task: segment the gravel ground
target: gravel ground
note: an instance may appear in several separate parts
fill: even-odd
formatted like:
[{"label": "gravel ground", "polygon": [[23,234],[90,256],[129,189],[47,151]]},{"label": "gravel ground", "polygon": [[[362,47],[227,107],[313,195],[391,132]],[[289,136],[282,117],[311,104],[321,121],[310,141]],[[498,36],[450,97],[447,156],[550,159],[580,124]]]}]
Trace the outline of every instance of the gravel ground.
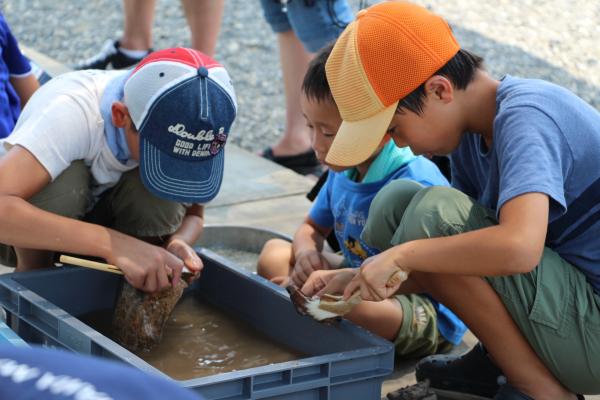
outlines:
[{"label": "gravel ground", "polygon": [[[600,46],[596,43],[600,33],[600,2],[585,0],[435,0],[417,1],[449,19],[462,46],[483,55],[492,74],[498,77],[506,74],[547,79],[567,87],[600,109]],[[232,137],[235,143],[255,152],[274,142],[282,129],[284,116],[282,87],[276,39],[263,19],[258,1],[227,0],[225,14],[216,58],[228,67],[238,94],[240,113]],[[95,53],[107,38],[116,38],[122,28],[121,2],[117,0],[71,1],[62,0],[0,0],[2,10],[19,41],[64,63],[72,64]],[[155,49],[189,44],[189,34],[178,0],[159,0],[154,32]],[[359,0],[349,0],[354,9],[358,10]]]}]

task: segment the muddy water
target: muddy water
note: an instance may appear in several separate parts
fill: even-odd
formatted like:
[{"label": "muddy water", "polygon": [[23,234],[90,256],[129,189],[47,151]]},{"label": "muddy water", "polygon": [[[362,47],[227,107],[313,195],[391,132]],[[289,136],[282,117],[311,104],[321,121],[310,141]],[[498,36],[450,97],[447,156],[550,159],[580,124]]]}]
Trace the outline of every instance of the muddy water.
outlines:
[{"label": "muddy water", "polygon": [[256,269],[259,255],[257,253],[226,247],[216,246],[206,247],[206,248],[226,258],[235,264],[239,266],[244,270],[250,272],[256,272]]},{"label": "muddy water", "polygon": [[[299,359],[302,355],[271,341],[248,325],[232,318],[210,305],[191,296],[185,296],[175,308],[164,329],[162,341],[150,351],[135,353],[142,359],[173,378],[179,380],[189,379]],[[79,318],[106,335],[106,316],[89,315]]]}]

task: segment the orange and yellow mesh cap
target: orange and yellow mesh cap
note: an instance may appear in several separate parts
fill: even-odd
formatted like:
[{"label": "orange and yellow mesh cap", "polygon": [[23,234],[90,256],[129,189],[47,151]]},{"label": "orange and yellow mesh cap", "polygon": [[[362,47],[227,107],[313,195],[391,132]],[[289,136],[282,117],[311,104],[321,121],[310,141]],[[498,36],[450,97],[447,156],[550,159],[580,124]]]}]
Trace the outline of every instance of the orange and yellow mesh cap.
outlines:
[{"label": "orange and yellow mesh cap", "polygon": [[359,165],[373,154],[386,132],[400,100],[417,88],[450,60],[460,48],[447,23],[440,17],[420,6],[404,1],[389,1],[377,4],[359,12],[355,21],[348,25],[337,41],[326,63],[326,76],[343,121],[326,157],[326,163],[343,167]]}]

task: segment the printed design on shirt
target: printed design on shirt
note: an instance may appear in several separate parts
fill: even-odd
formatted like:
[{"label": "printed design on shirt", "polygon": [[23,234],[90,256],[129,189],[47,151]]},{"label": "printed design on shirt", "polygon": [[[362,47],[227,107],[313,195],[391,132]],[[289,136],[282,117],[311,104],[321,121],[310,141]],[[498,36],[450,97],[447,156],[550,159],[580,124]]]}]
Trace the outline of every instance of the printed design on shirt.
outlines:
[{"label": "printed design on shirt", "polygon": [[354,225],[361,228],[362,229],[366,224],[367,217],[364,211],[360,210],[352,210],[347,216],[347,220],[348,224]]},{"label": "printed design on shirt", "polygon": [[353,254],[359,257],[360,259],[365,260],[369,256],[367,252],[362,246],[360,240],[358,240],[350,236],[348,236],[348,237],[344,242],[345,247]]},{"label": "printed design on shirt", "polygon": [[51,372],[43,370],[15,360],[6,358],[0,359],[0,378],[12,380],[15,384],[32,385],[40,393],[40,397],[44,398],[49,397],[54,398],[59,396],[67,399],[108,400],[112,400],[113,397],[103,392],[98,391],[94,385],[79,378],[67,375],[55,375]]},{"label": "printed design on shirt", "polygon": [[419,305],[419,306],[414,307],[413,312],[413,324],[415,325],[419,325],[424,326],[427,324],[428,318],[426,311],[424,307]]}]

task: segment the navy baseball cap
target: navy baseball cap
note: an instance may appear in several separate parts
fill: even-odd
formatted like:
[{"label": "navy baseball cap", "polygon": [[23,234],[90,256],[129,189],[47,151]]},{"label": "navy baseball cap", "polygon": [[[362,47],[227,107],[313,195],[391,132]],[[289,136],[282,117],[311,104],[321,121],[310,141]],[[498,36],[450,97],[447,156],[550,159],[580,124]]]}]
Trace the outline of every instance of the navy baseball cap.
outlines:
[{"label": "navy baseball cap", "polygon": [[142,181],[149,191],[162,198],[187,203],[207,203],[217,195],[223,178],[224,158],[224,146],[236,115],[237,105],[234,91],[229,75],[223,66],[203,53],[187,48],[174,48],[154,52],[142,60],[124,84],[124,103],[128,108],[132,121],[140,136],[140,172]]}]

